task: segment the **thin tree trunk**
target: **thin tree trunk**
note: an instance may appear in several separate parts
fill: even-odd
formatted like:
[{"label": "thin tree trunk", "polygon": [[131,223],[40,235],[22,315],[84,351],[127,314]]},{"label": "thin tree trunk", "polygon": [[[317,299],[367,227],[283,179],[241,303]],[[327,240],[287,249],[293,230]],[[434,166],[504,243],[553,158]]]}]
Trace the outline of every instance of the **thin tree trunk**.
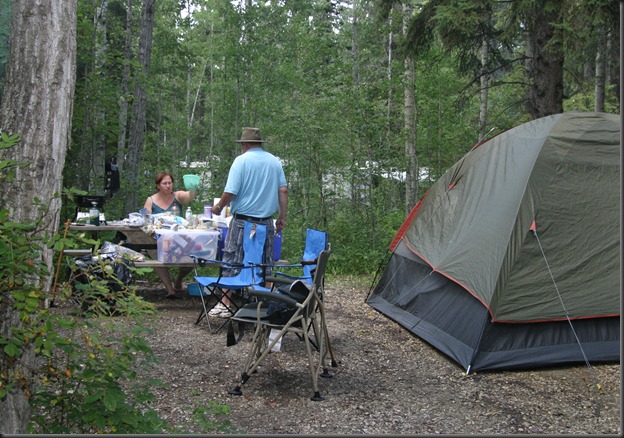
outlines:
[{"label": "thin tree trunk", "polygon": [[120,111],[119,112],[119,132],[117,144],[117,163],[119,170],[123,173],[126,140],[128,109],[128,98],[130,74],[130,67],[132,60],[132,52],[131,48],[132,40],[132,32],[133,0],[127,0],[127,6],[124,55],[124,65],[121,82],[121,96],[119,100]]},{"label": "thin tree trunk", "polygon": [[141,17],[141,29],[139,38],[138,61],[143,69],[135,80],[134,96],[129,139],[128,156],[125,173],[128,180],[128,190],[126,190],[123,216],[137,210],[137,193],[135,189],[138,185],[138,179],[141,155],[145,135],[147,98],[146,83],[148,79],[151,57],[152,39],[154,23],[155,6],[156,0],[144,0]]},{"label": "thin tree trunk", "polygon": [[[407,215],[418,200],[419,179],[419,162],[416,150],[416,116],[415,93],[415,70],[413,58],[408,55],[405,60],[404,83],[404,119],[405,141],[404,151],[407,161],[405,204],[405,209]],[[406,34],[409,20],[413,10],[408,6],[404,4],[403,11],[403,33]]]},{"label": "thin tree trunk", "polygon": [[[101,104],[101,99],[95,103],[94,112],[94,126],[90,130],[93,134],[91,145],[92,152],[91,157],[89,181],[89,193],[96,194],[103,194],[105,173],[106,149],[106,142],[105,135],[103,134],[106,121],[104,109]],[[106,63],[107,41],[107,20],[108,0],[101,0],[100,6],[96,9],[95,24],[95,44],[94,69],[95,77],[101,77],[104,73],[104,67]]]},{"label": "thin tree trunk", "polygon": [[[204,60],[202,68],[201,73],[193,101],[192,109],[191,107],[189,112],[188,108],[187,111],[187,144],[186,157],[187,167],[190,167],[192,157],[191,156],[191,136],[192,128],[194,123],[195,113],[197,106],[201,89],[207,66],[207,62],[208,61]],[[188,69],[187,104],[187,108],[190,104],[191,77],[190,70],[190,63]]]},{"label": "thin tree trunk", "polygon": [[[62,173],[70,139],[76,69],[76,1],[58,1],[33,0],[13,3],[13,15],[11,27],[10,50],[0,111],[1,130],[10,133],[20,133],[21,141],[17,146],[0,151],[0,158],[17,160],[29,166],[16,169],[15,178],[10,184],[5,182],[6,190],[0,201],[0,208],[9,209],[11,221],[29,223],[41,217],[42,209],[33,199],[39,198],[47,208],[43,218],[42,233],[57,234],[61,207]],[[20,383],[0,401],[0,434],[26,434],[31,412],[28,399],[33,390],[36,367],[36,358],[31,346],[25,345],[23,354],[10,363],[0,350],[0,375],[21,375]],[[21,328],[20,314],[14,310],[12,295],[4,292],[0,304],[0,337],[11,337],[13,332]],[[54,275],[53,250],[44,248],[41,253],[32,256],[44,261],[50,273],[41,286],[44,291],[49,290]]]},{"label": "thin tree trunk", "polygon": [[480,100],[479,123],[478,142],[482,141],[486,134],[488,110],[489,75],[486,73],[489,54],[489,46],[487,40],[484,39],[482,43],[481,52],[481,64],[482,70],[480,78]]},{"label": "thin tree trunk", "polygon": [[[393,94],[392,79],[392,68],[393,54],[394,35],[391,29],[388,36],[388,45],[387,68],[388,91],[387,100],[387,120],[386,141],[390,144],[391,135],[392,131],[392,105],[393,101],[392,98]],[[392,19],[390,16],[389,21],[390,29],[392,25]]]},{"label": "thin tree trunk", "polygon": [[191,93],[191,66],[190,61],[187,64],[187,78],[186,101],[186,121],[187,125],[186,134],[186,145],[185,158],[186,166],[190,168],[190,166],[191,132],[192,119],[190,99]]},{"label": "thin tree trunk", "polygon": [[[213,59],[214,49],[214,21],[211,21],[210,46],[210,86],[209,90],[210,96],[210,139],[208,155],[205,159],[206,163],[211,161],[213,156],[214,138],[214,127],[215,107],[214,84],[214,63]],[[211,177],[215,173],[211,171]],[[210,187],[212,187],[212,180],[210,183]]]},{"label": "thin tree trunk", "polygon": [[596,50],[595,67],[595,81],[594,104],[594,110],[598,112],[604,112],[605,108],[605,82],[606,78],[605,76],[606,72],[605,65],[605,50],[606,48],[605,39],[601,33]]}]

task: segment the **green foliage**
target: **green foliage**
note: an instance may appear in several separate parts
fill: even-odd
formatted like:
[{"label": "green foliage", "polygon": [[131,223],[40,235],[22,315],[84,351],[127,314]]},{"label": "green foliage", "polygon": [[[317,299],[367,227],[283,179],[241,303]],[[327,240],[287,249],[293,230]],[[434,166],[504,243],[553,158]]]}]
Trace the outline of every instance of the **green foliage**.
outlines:
[{"label": "green foliage", "polygon": [[[147,403],[153,398],[149,389],[155,382],[142,382],[135,371],[153,362],[153,354],[141,336],[143,329],[139,318],[150,311],[150,306],[138,299],[130,289],[119,291],[115,296],[115,311],[129,319],[128,325],[105,326],[111,318],[103,317],[87,320],[73,316],[64,317],[53,308],[45,308],[42,303],[47,296],[41,289],[42,280],[48,273],[40,255],[45,245],[55,246],[41,238],[36,225],[25,225],[7,221],[8,212],[3,209],[0,213],[0,298],[2,306],[10,306],[17,315],[18,324],[13,326],[9,338],[1,337],[0,397],[20,388],[34,387],[29,402],[34,410],[32,429],[34,433],[161,432],[163,423]],[[36,382],[28,382],[28,377],[16,371],[15,364],[31,350],[37,358],[36,363],[43,364],[35,373]],[[89,308],[92,313],[110,308],[100,305],[104,301],[96,295],[99,290],[110,299],[107,285],[111,278],[93,281],[90,292],[93,303]],[[81,299],[65,283],[56,301]]]},{"label": "green foliage", "polygon": [[194,409],[192,418],[200,431],[212,431],[231,434],[238,433],[243,433],[234,428],[226,417],[230,412],[229,406],[218,403],[214,401],[209,401],[206,406],[201,406]]},{"label": "green foliage", "polygon": [[[88,321],[51,314],[46,323],[51,335],[45,340],[48,344],[47,359],[31,403],[34,410],[31,426],[31,433],[161,433],[167,426],[149,404],[155,399],[150,389],[161,382],[141,378],[137,370],[152,366],[155,360],[151,349],[141,336],[145,329],[139,325],[133,327],[119,323],[111,324],[108,318],[96,318]],[[55,332],[55,327],[61,327],[63,334]],[[128,321],[133,325],[137,321]]]},{"label": "green foliage", "polygon": [[[5,179],[9,182],[11,182],[13,178],[14,174],[14,168],[20,165],[19,163],[14,160],[0,160],[0,180]],[[0,149],[7,149],[15,145],[20,142],[20,137],[18,133],[12,134],[7,134],[6,132],[2,131],[0,126]]]},{"label": "green foliage", "polygon": [[[42,258],[43,251],[89,245],[100,246],[98,241],[49,236],[41,232],[40,219],[26,224],[10,222],[9,210],[0,210],[0,304],[10,329],[8,336],[0,336],[0,398],[19,391],[28,398],[32,413],[29,431],[36,434],[59,433],[158,433],[176,431],[165,420],[161,419],[151,404],[155,399],[151,389],[163,383],[142,376],[140,371],[156,364],[154,353],[143,336],[149,330],[142,325],[143,318],[154,312],[154,307],[137,296],[133,288],[120,281],[110,263],[101,260],[96,271],[79,272],[73,264],[66,281],[53,285],[52,296],[42,289],[46,278],[51,276]],[[230,430],[227,420],[209,422],[207,408],[197,420],[208,432],[211,427],[220,430]],[[1,134],[0,148],[10,148],[19,141],[19,137]],[[1,165],[2,177],[19,163],[3,161]],[[217,415],[227,413],[228,407],[214,404],[209,406]],[[73,315],[61,309],[75,306],[83,310]],[[82,284],[75,281],[77,275],[86,275],[88,281]],[[45,306],[44,301],[53,298],[54,307]],[[21,372],[24,366],[33,367],[32,373]],[[35,361],[28,359],[33,353]]]},{"label": "green foliage", "polygon": [[[594,111],[594,101],[595,97],[593,90],[590,92],[583,92],[581,91],[574,94],[567,99],[564,100],[564,111]],[[619,113],[619,102],[615,88],[612,84],[606,85],[605,98],[605,112],[615,114]]]},{"label": "green foliage", "polygon": [[331,262],[328,268],[334,274],[374,274],[394,235],[404,218],[402,213],[398,211],[391,212],[387,214],[380,212],[375,213],[379,222],[374,227],[370,226],[371,218],[366,216],[352,215],[346,212],[337,214],[329,226],[330,238],[332,249]]}]

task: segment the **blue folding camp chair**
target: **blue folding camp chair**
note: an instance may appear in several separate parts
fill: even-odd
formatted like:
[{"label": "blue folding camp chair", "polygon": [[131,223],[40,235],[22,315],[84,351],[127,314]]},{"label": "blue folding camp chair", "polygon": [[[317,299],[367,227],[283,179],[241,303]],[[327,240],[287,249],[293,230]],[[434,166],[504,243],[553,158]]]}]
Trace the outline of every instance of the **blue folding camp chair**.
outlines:
[{"label": "blue folding camp chair", "polygon": [[[247,356],[244,362],[239,383],[228,392],[233,395],[242,395],[242,387],[257,370],[270,353],[273,347],[288,333],[296,333],[304,342],[313,389],[312,401],[324,400],[319,391],[318,376],[329,378],[334,376],[329,369],[328,353],[331,359],[331,367],[336,368],[337,363],[332,350],[327,325],[323,300],[321,299],[320,292],[323,288],[327,262],[330,254],[330,248],[322,250],[317,259],[317,267],[314,272],[312,281],[308,283],[298,280],[270,292],[254,289],[249,292],[258,301],[242,306],[231,319],[240,323],[254,324],[255,328]],[[269,335],[272,330],[277,334],[272,340]]]},{"label": "blue folding camp chair", "polygon": [[[216,333],[228,322],[229,318],[224,319],[223,323],[213,332],[208,316],[211,309],[220,303],[224,306],[233,314],[240,308],[233,300],[230,307],[223,303],[224,290],[231,290],[241,298],[244,304],[250,297],[246,293],[249,288],[269,291],[263,285],[266,267],[262,262],[265,243],[267,236],[267,226],[260,224],[244,221],[243,246],[244,255],[242,264],[231,264],[223,261],[203,258],[201,253],[191,253],[190,256],[194,259],[195,271],[195,280],[198,284],[199,294],[202,301],[202,310],[195,324],[206,318],[211,332]],[[200,276],[197,269],[206,263],[219,264],[219,276]],[[228,277],[223,275],[224,271],[229,269],[237,270],[238,274]],[[211,306],[207,306],[207,298],[210,294],[217,299]]]},{"label": "blue folding camp chair", "polygon": [[280,269],[291,268],[301,268],[300,275],[295,275],[295,271],[289,273],[280,271],[274,272],[272,276],[266,278],[266,281],[280,284],[291,283],[297,280],[301,280],[309,284],[312,282],[313,272],[316,268],[317,259],[322,251],[328,249],[328,235],[326,232],[310,228],[306,229],[306,236],[303,255],[301,259],[300,263],[292,264],[278,265]]}]

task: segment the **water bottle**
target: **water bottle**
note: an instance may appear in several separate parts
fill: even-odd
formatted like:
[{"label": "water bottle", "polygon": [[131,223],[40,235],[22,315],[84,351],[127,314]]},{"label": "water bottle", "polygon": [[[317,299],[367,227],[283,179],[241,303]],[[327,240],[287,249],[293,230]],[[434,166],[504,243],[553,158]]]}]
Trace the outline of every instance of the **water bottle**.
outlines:
[{"label": "water bottle", "polygon": [[179,215],[179,213],[180,213],[176,203],[174,203],[172,207],[171,212],[174,217]]},{"label": "water bottle", "polygon": [[99,226],[99,210],[97,207],[97,203],[96,201],[92,201],[92,206],[89,211],[89,224]]},{"label": "water bottle", "polygon": [[193,214],[190,206],[188,206],[185,214],[185,218],[189,224],[191,223],[193,218]]}]

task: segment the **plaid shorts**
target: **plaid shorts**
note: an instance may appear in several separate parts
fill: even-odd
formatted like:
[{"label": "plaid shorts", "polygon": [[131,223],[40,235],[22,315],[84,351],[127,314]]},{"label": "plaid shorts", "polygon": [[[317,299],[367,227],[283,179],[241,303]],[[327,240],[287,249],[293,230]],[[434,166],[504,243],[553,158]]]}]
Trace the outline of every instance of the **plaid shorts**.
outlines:
[{"label": "plaid shorts", "polygon": [[[224,246],[222,260],[227,263],[242,263],[244,254],[243,249],[244,224],[245,220],[232,218],[229,227]],[[264,247],[262,264],[271,265],[265,269],[266,275],[271,275],[274,262],[274,258],[273,245],[275,233],[275,228],[273,218],[261,220],[254,220],[253,222],[267,226],[267,236]],[[238,275],[241,269],[224,269],[222,275],[228,277]]]}]

